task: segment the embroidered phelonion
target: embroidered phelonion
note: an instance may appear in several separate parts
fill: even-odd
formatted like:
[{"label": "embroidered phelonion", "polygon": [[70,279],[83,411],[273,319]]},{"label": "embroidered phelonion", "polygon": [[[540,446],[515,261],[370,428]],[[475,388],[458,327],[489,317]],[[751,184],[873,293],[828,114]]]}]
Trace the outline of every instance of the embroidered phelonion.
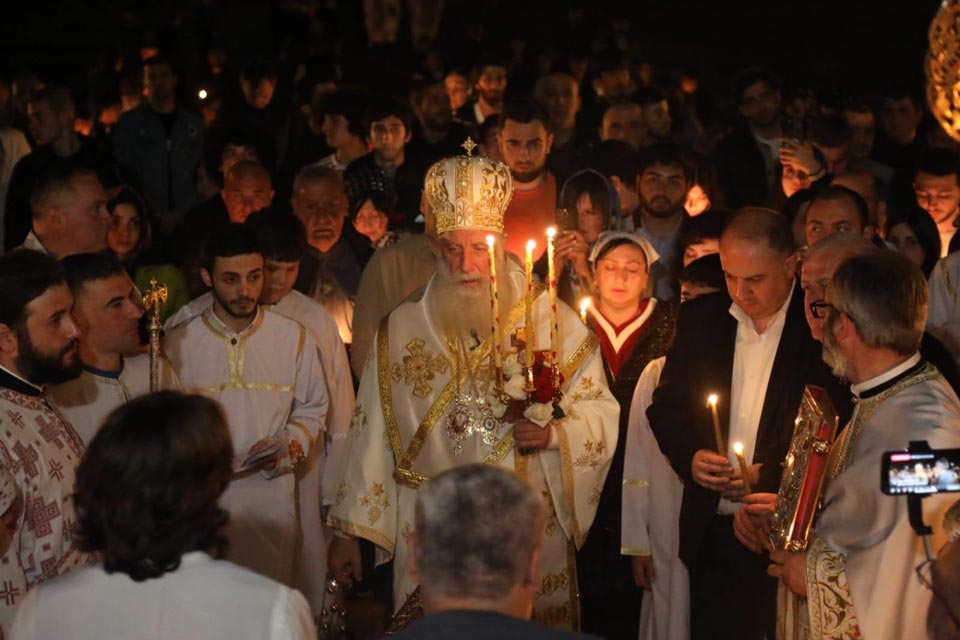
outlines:
[{"label": "embroidered phelonion", "polygon": [[487,235],[486,240],[488,248],[490,292],[492,319],[491,335],[492,339],[491,361],[498,391],[503,389],[502,339],[500,324],[500,317],[498,293],[498,286],[496,272],[495,239],[493,235]]}]

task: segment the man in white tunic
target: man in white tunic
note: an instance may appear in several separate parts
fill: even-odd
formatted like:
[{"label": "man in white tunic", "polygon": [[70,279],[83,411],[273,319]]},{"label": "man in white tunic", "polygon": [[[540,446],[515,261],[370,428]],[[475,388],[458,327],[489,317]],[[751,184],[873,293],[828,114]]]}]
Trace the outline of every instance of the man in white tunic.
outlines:
[{"label": "man in white tunic", "polygon": [[261,307],[258,302],[263,286],[263,259],[254,233],[240,224],[227,224],[212,230],[205,243],[202,279],[213,291],[213,306],[167,334],[166,351],[185,390],[217,399],[224,407],[237,455],[236,475],[222,498],[222,505],[232,514],[226,530],[230,546],[228,559],[288,585],[292,584],[302,534],[297,515],[295,466],[304,460],[323,428],[329,400],[316,343],[301,324]]},{"label": "man in white tunic", "polygon": [[[924,637],[924,620],[932,593],[918,581],[914,569],[925,560],[923,543],[910,526],[906,498],[883,495],[879,490],[883,452],[906,449],[911,441],[925,441],[934,449],[960,447],[960,401],[938,371],[919,357],[918,349],[925,321],[927,292],[921,271],[897,253],[884,253],[848,258],[838,267],[827,290],[827,303],[831,306],[824,333],[824,358],[836,373],[853,383],[851,389],[859,400],[852,419],[831,448],[822,511],[815,526],[815,538],[805,553],[773,552],[771,574],[779,576],[792,592],[806,599],[807,618],[800,617],[791,637],[885,640]],[[946,495],[933,495],[923,501],[924,522],[933,527],[933,548],[939,548],[946,538],[942,525],[944,513],[956,498]]]},{"label": "man in white tunic", "polygon": [[[77,431],[86,446],[90,442],[104,420],[115,408],[133,398],[150,392],[150,356],[141,352],[137,321],[143,316],[140,295],[130,277],[116,259],[104,254],[85,253],[68,256],[62,261],[74,300],[73,315],[80,329],[79,350],[82,372],[77,379],[50,387],[51,398]],[[168,361],[161,357],[159,365],[161,389],[180,390],[179,382]]]},{"label": "man in white tunic", "polygon": [[73,300],[58,261],[37,251],[21,250],[0,257],[0,432],[0,465],[13,475],[19,496],[12,545],[0,562],[0,633],[7,633],[17,607],[27,591],[87,560],[86,556],[75,549],[71,533],[75,517],[72,497],[76,468],[84,452],[84,446],[76,432],[47,398],[41,385],[65,381],[79,374],[80,366],[77,349],[78,330],[70,313]]},{"label": "man in white tunic", "polygon": [[[319,356],[330,403],[325,422],[326,437],[317,439],[297,472],[299,484],[298,501],[304,542],[294,585],[303,592],[317,616],[323,606],[327,572],[327,549],[321,515],[321,505],[328,507],[333,504],[347,447],[347,436],[355,403],[354,391],[345,348],[334,319],[317,301],[293,289],[300,261],[305,253],[306,237],[302,223],[294,216],[265,211],[252,214],[244,223],[256,233],[264,260],[264,282],[260,303],[266,308],[302,324],[319,347]],[[209,309],[213,303],[213,294],[209,292],[188,303],[169,319],[166,326],[168,332]]]},{"label": "man in white tunic", "polygon": [[956,360],[960,363],[960,251],[939,261],[930,276],[929,283],[929,303],[926,330],[941,340]]},{"label": "man in white tunic", "polygon": [[[534,619],[553,627],[577,628],[579,612],[573,550],[582,544],[591,525],[616,441],[619,407],[606,385],[598,344],[572,310],[558,304],[564,418],[552,419],[549,400],[523,415],[503,413],[496,394],[490,359],[491,341],[490,264],[486,239],[489,233],[495,241],[502,335],[501,349],[509,353],[516,327],[524,325],[524,272],[503,258],[503,213],[512,192],[509,172],[502,164],[485,158],[461,156],[436,163],[428,173],[425,187],[437,220],[437,270],[419,299],[403,303],[382,321],[362,376],[351,434],[352,446],[329,522],[338,532],[331,542],[330,569],[335,578],[360,578],[359,537],[375,543],[377,564],[394,559],[394,608],[404,604],[418,586],[407,572],[407,535],[412,531],[414,499],[420,484],[451,467],[480,462],[506,466],[523,475],[543,498],[549,514],[542,535],[541,588],[535,604]],[[533,292],[532,316],[537,351],[550,349],[549,298],[538,285]],[[517,383],[523,389],[523,375],[519,368],[506,366],[507,390]]]}]

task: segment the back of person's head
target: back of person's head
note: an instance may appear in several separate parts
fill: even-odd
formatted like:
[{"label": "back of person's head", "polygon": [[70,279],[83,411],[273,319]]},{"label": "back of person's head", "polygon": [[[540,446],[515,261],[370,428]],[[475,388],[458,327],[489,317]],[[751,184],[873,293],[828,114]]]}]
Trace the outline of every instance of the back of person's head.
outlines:
[{"label": "back of person's head", "polygon": [[252,228],[238,223],[225,223],[212,228],[203,242],[203,266],[212,277],[214,273],[214,264],[217,258],[228,258],[242,255],[261,254],[261,250],[258,239]]},{"label": "back of person's head", "polygon": [[29,303],[51,288],[66,282],[62,265],[53,257],[37,251],[21,249],[0,256],[0,323],[12,329],[22,329],[27,318],[26,310]]},{"label": "back of person's head", "polygon": [[231,479],[233,450],[224,415],[216,402],[200,395],[159,392],[131,400],[110,414],[89,445],[76,473],[75,501],[77,513],[76,538],[78,549],[99,554],[108,573],[120,572],[139,582],[177,570],[184,554],[195,551],[204,551],[222,558],[227,545],[220,532],[228,517],[217,502]]},{"label": "back of person's head", "polygon": [[371,128],[373,124],[389,117],[395,117],[403,123],[407,133],[411,132],[414,126],[415,116],[406,101],[390,96],[381,96],[370,97],[364,112],[363,121],[364,132],[368,138],[371,134]]},{"label": "back of person's head", "polygon": [[550,128],[549,120],[542,106],[534,100],[527,98],[517,98],[506,101],[503,109],[499,115],[498,121],[501,129],[508,120],[518,124],[528,124],[538,121],[549,132]]},{"label": "back of person's head", "polygon": [[690,183],[692,178],[692,169],[680,147],[669,143],[659,143],[646,148],[639,153],[638,175],[642,176],[647,169],[655,165],[667,167],[675,166],[681,168],[685,182]]},{"label": "back of person's head", "polygon": [[923,151],[918,158],[916,168],[916,172],[934,176],[948,176],[952,175],[957,176],[958,183],[960,183],[960,154],[954,150],[935,147],[931,147]]},{"label": "back of person's head", "polygon": [[735,211],[729,218],[721,236],[721,241],[731,237],[754,244],[764,243],[777,255],[786,257],[794,253],[795,247],[790,227],[785,218],[780,214],[773,210],[760,207],[747,207]]},{"label": "back of person's head", "polygon": [[414,551],[417,573],[426,595],[435,598],[452,598],[496,602],[506,599],[515,588],[523,584],[540,540],[544,519],[543,500],[519,476],[502,468],[490,465],[473,464],[454,468],[438,475],[421,487],[416,497]]},{"label": "back of person's head", "polygon": [[681,270],[678,279],[682,284],[691,285],[706,289],[724,290],[726,284],[719,254],[711,254],[699,258],[691,262]]},{"label": "back of person's head", "polygon": [[850,126],[844,116],[840,114],[826,114],[816,118],[811,122],[808,137],[816,145],[829,148],[841,147],[849,143],[852,133]]},{"label": "back of person's head", "polygon": [[855,207],[860,225],[862,230],[871,225],[868,203],[864,198],[858,193],[844,186],[832,184],[815,192],[811,202],[811,206],[821,203],[844,201],[848,201]]},{"label": "back of person's head", "polygon": [[249,215],[243,224],[251,229],[257,238],[260,249],[264,259],[279,262],[300,262],[306,254],[308,245],[305,227],[298,217],[290,213],[265,209]]},{"label": "back of person's head", "polygon": [[362,138],[368,135],[369,127],[365,125],[364,117],[369,97],[365,91],[355,88],[344,88],[322,96],[317,102],[315,111],[321,116],[341,116],[347,123],[348,132],[357,137]]},{"label": "back of person's head", "polygon": [[759,83],[763,83],[772,91],[779,91],[781,88],[781,83],[779,79],[773,72],[768,69],[760,67],[752,67],[742,71],[735,77],[733,85],[733,94],[734,98],[738,104],[742,103],[745,91],[751,87]]},{"label": "back of person's head", "polygon": [[900,254],[892,251],[880,251],[875,253],[850,257],[843,261],[835,272],[827,289],[827,300],[836,312],[845,314],[853,322],[860,337],[867,346],[879,349],[888,349],[905,356],[914,354],[919,347],[927,315],[927,282],[919,267]]},{"label": "back of person's head", "polygon": [[699,215],[688,219],[684,221],[678,243],[679,252],[681,256],[687,247],[710,240],[718,241],[731,214],[727,209],[710,209]]},{"label": "back of person's head", "polygon": [[114,256],[103,253],[82,253],[66,256],[61,260],[65,274],[67,283],[72,292],[77,295],[87,282],[102,280],[118,275],[125,274],[126,272],[120,262]]},{"label": "back of person's head", "polygon": [[42,174],[31,190],[30,201],[33,220],[42,220],[48,211],[68,207],[76,196],[74,179],[83,176],[98,177],[93,170],[70,164],[66,165],[58,163]]}]

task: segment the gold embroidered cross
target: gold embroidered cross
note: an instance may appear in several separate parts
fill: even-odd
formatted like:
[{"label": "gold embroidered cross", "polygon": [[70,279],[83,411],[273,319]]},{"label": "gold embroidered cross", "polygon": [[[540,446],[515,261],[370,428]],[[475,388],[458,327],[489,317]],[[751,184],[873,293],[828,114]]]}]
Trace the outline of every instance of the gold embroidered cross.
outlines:
[{"label": "gold embroidered cross", "polygon": [[472,156],[474,150],[478,145],[473,141],[471,137],[468,137],[465,141],[461,146],[466,152],[466,156]]},{"label": "gold embroidered cross", "polygon": [[443,373],[449,368],[449,362],[445,356],[441,355],[434,356],[425,349],[426,345],[422,339],[417,338],[410,341],[405,347],[408,354],[403,356],[400,363],[394,363],[391,374],[394,382],[399,382],[402,378],[406,384],[414,386],[413,395],[420,398],[426,398],[432,391],[432,387],[427,383],[435,378],[435,373]]}]

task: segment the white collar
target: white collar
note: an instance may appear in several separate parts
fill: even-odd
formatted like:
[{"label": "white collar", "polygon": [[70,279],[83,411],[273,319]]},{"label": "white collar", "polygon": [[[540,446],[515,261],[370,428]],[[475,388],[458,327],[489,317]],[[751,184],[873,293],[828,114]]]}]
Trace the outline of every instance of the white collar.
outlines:
[{"label": "white collar", "polygon": [[[782,325],[785,321],[785,317],[796,288],[794,283],[792,283],[788,297],[771,319],[766,328],[764,334],[769,332],[778,325]],[[732,302],[728,312],[736,319],[739,324],[745,324],[755,333],[757,333],[752,319],[747,315],[745,311],[734,302]]]},{"label": "white collar", "polygon": [[0,365],[0,369],[24,383],[36,389],[42,393],[44,390],[44,388],[33,383],[27,380],[21,376],[7,368]]},{"label": "white collar", "polygon": [[918,352],[900,364],[870,379],[860,383],[851,385],[851,392],[858,397],[863,393],[895,378],[918,364],[922,358]]}]

